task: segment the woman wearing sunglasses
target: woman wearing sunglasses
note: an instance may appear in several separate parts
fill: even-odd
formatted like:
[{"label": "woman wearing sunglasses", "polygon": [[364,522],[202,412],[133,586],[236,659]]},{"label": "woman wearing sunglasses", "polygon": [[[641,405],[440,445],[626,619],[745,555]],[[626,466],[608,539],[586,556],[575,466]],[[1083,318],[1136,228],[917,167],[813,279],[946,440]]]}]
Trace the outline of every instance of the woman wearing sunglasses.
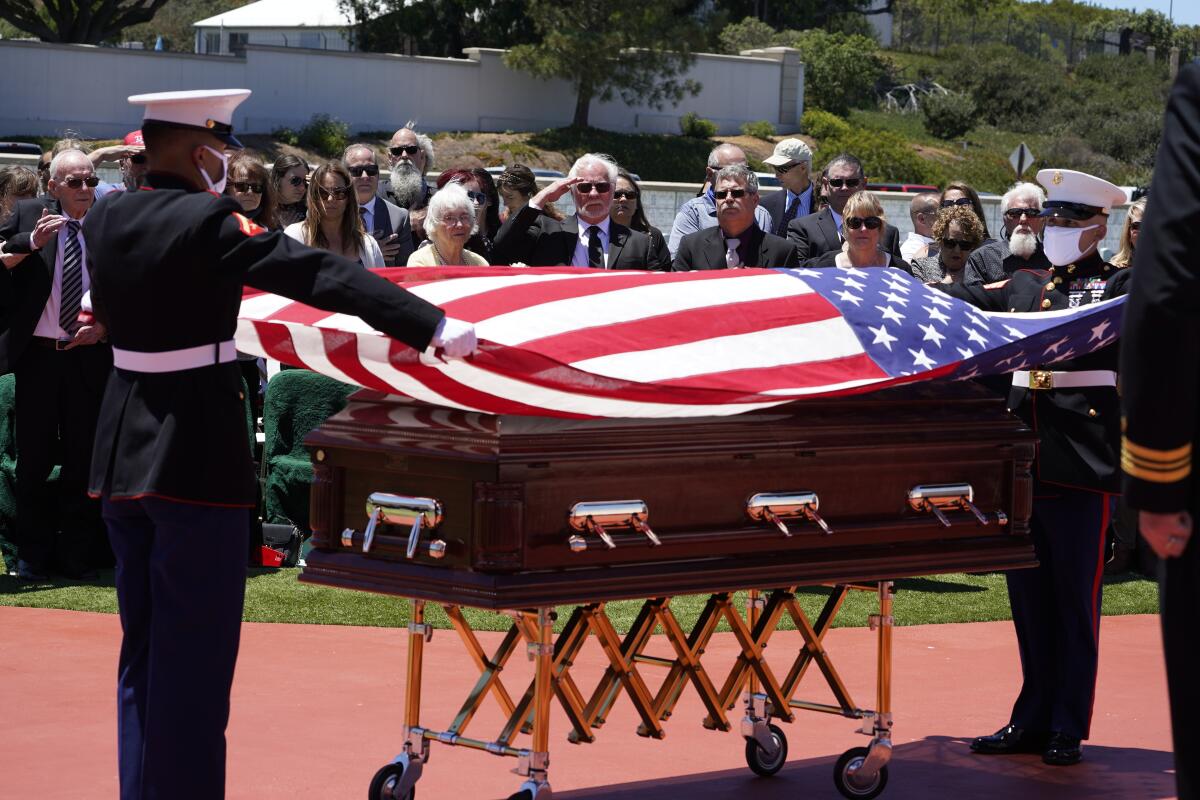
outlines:
[{"label": "woman wearing sunglasses", "polygon": [[1131,204],[1126,216],[1120,239],[1119,252],[1112,258],[1110,263],[1117,267],[1127,267],[1132,265],[1147,200],[1143,197]]},{"label": "woman wearing sunglasses", "polygon": [[669,264],[671,258],[665,238],[661,231],[650,224],[645,215],[640,199],[641,195],[640,188],[628,171],[619,168],[614,190],[610,218],[615,222],[636,231],[645,232],[650,239],[650,251],[652,259]]},{"label": "woman wearing sunglasses", "polygon": [[940,208],[947,208],[957,206],[970,208],[976,215],[982,226],[985,240],[991,239],[979,194],[974,188],[964,182],[952,182],[944,188],[940,198]]},{"label": "woman wearing sunglasses", "polygon": [[321,165],[314,171],[307,195],[308,206],[305,219],[287,226],[284,230],[285,234],[311,247],[326,250],[358,262],[366,267],[384,267],[385,262],[377,241],[363,229],[349,173],[340,161],[330,161]]},{"label": "woman wearing sunglasses", "polygon": [[226,193],[233,197],[242,207],[244,215],[259,225],[269,230],[281,229],[276,216],[274,191],[271,186],[269,172],[263,163],[256,157],[251,156],[242,151],[230,158],[228,165],[228,179]]},{"label": "woman wearing sunglasses", "polygon": [[866,268],[877,267],[894,267],[910,272],[909,264],[896,258],[881,245],[886,222],[886,218],[883,207],[873,193],[860,191],[850,196],[844,205],[842,214],[843,218],[842,234],[845,240],[841,248],[826,252],[806,265],[814,267]]},{"label": "woman wearing sunglasses", "polygon": [[294,155],[282,155],[274,162],[271,172],[271,182],[276,200],[276,214],[280,225],[285,227],[304,220],[307,213],[306,195],[308,187],[308,168],[306,162]]},{"label": "woman wearing sunglasses", "polygon": [[984,240],[983,226],[971,208],[966,206],[952,206],[940,209],[933,226],[933,237],[938,246],[938,254],[914,259],[911,265],[913,275],[926,283],[963,283],[964,270],[968,257]]}]

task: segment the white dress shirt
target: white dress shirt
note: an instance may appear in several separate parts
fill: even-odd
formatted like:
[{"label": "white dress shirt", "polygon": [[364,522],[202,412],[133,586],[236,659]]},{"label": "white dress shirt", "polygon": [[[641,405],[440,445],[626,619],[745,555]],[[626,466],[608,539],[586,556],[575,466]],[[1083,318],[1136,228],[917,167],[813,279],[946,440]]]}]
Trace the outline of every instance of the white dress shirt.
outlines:
[{"label": "white dress shirt", "polygon": [[[33,333],[34,336],[56,339],[71,339],[71,335],[62,329],[59,319],[62,290],[62,277],[64,250],[68,236],[68,226],[64,223],[56,236],[56,251],[54,271],[50,295]],[[77,233],[77,240],[80,246],[81,256],[83,298],[81,304],[84,309],[90,309],[90,277],[87,266],[87,249],[84,240],[82,226]]]},{"label": "white dress shirt", "polygon": [[[589,223],[577,216],[579,230],[577,243],[571,265],[585,267],[589,266],[588,249],[590,238],[589,230],[593,223]],[[610,218],[606,217],[600,222],[594,223],[599,229],[599,236],[603,254],[604,269],[608,269],[609,244],[610,240],[609,229]]]},{"label": "white dress shirt", "polygon": [[935,240],[920,234],[914,231],[909,231],[905,240],[900,247],[900,255],[906,261],[911,263],[912,260],[924,251],[927,246]]}]

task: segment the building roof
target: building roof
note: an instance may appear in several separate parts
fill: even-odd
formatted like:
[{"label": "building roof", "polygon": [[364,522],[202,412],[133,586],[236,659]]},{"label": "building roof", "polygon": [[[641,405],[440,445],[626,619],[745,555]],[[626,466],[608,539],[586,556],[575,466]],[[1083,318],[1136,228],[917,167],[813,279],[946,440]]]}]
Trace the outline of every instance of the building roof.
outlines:
[{"label": "building roof", "polygon": [[301,27],[324,28],[338,28],[353,25],[353,20],[341,8],[338,0],[259,0],[246,5],[193,23],[194,27],[257,28],[296,28]]}]

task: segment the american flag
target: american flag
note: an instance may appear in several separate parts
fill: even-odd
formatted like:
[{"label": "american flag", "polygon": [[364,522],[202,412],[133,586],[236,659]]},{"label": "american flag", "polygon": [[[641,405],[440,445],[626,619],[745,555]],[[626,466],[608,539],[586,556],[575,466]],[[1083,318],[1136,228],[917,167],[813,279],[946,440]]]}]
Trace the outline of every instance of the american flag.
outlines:
[{"label": "american flag", "polygon": [[384,269],[377,272],[476,327],[481,351],[467,360],[445,360],[432,350],[421,353],[370,328],[355,317],[321,311],[279,296],[246,291],[236,336],[238,349],[316,371],[342,381],[408,397],[436,406],[488,413],[568,417],[678,417],[730,415],[811,397],[868,392],[915,380],[972,378],[1047,365],[1113,344],[1119,334],[1122,298],[1067,310],[1029,314],[985,313],[895,269],[746,269],[675,273],[608,271],[567,268]]}]

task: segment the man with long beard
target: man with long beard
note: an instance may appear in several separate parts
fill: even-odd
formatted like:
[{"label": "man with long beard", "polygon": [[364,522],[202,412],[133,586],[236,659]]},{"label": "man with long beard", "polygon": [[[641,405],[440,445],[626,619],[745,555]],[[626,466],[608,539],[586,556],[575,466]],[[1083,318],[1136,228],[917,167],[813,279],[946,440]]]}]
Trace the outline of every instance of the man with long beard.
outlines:
[{"label": "man with long beard", "polygon": [[1049,264],[1039,240],[1044,221],[1039,217],[1046,196],[1039,185],[1029,183],[1017,183],[1002,197],[1001,207],[1005,232],[1004,238],[987,242],[972,253],[964,269],[964,284],[992,283],[1009,279],[1019,269],[1047,269]]}]

